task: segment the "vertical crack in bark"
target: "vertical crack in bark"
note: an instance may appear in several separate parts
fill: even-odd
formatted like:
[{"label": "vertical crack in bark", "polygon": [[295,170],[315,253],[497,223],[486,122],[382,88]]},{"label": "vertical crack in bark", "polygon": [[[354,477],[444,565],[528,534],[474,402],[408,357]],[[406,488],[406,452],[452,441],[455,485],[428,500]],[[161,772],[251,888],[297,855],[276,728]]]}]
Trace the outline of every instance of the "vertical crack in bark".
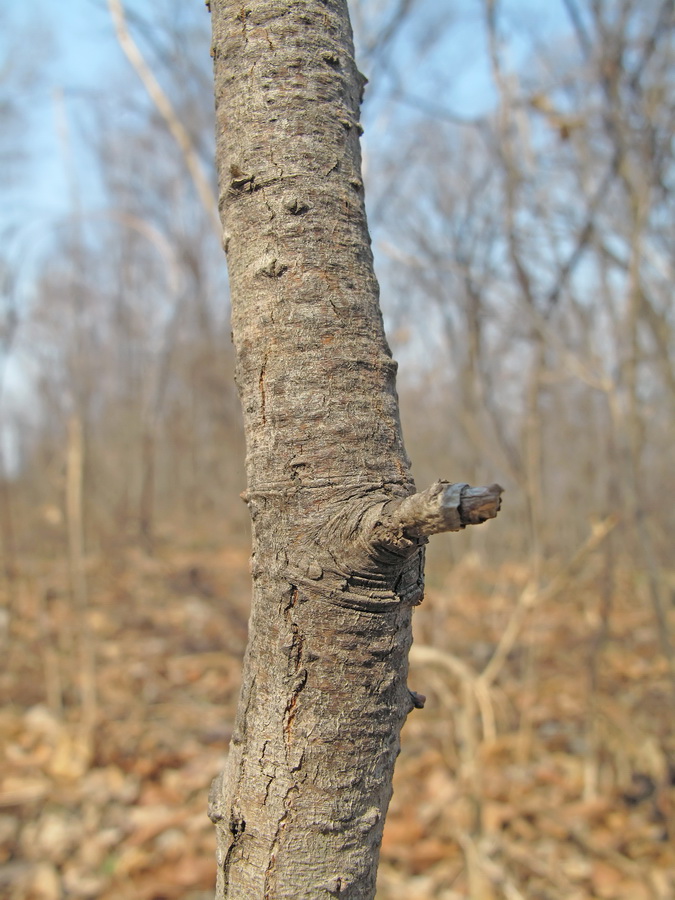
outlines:
[{"label": "vertical crack in bark", "polygon": [[259,762],[262,775],[267,779],[265,786],[265,791],[262,805],[265,806],[269,799],[271,785],[274,781],[276,776],[274,771],[270,773],[266,771],[265,758],[266,752],[271,740],[265,740],[260,753]]},{"label": "vertical crack in bark", "polygon": [[243,689],[240,699],[241,709],[237,714],[234,732],[232,736],[232,744],[235,746],[242,743],[246,734],[247,725],[249,710],[254,702],[254,696],[256,685],[256,675],[253,673],[249,685]]},{"label": "vertical crack in bark", "polygon": [[266,396],[265,381],[267,361],[267,354],[263,357],[263,361],[259,376],[258,382],[260,395],[262,424],[266,425]]},{"label": "vertical crack in bark", "polygon": [[308,674],[306,669],[302,668],[294,680],[291,695],[287,703],[284,718],[284,734],[286,745],[290,755],[290,746],[292,738],[292,729],[296,714],[299,695],[306,683]]},{"label": "vertical crack in bark", "polygon": [[246,21],[250,14],[252,10],[247,9],[242,6],[238,15],[237,14],[237,19],[241,22],[242,34],[244,39],[244,43],[248,45],[247,23]]},{"label": "vertical crack in bark", "polygon": [[292,801],[292,794],[297,793],[297,786],[291,785],[288,789],[284,797],[283,802],[284,810],[278,821],[270,851],[268,864],[265,872],[263,889],[264,891],[263,900],[275,900],[276,894],[276,863],[280,845],[281,837],[286,826],[290,814]]},{"label": "vertical crack in bark", "polygon": [[304,641],[303,636],[295,622],[291,622],[292,639],[289,657],[289,661],[293,667],[293,671],[291,674],[296,675],[300,672]]},{"label": "vertical crack in bark", "polygon": [[[235,851],[239,849],[246,826],[245,820],[234,805],[230,809],[228,824],[223,824],[226,814],[226,808],[224,796],[225,782],[225,773],[212,784],[212,795],[209,800],[213,808],[212,820],[216,823],[221,836],[224,832],[229,835],[229,842],[224,858],[220,867],[222,871],[222,896],[226,897],[228,892],[231,866],[235,861],[234,857]],[[243,690],[241,700],[245,704],[235,724],[235,731],[232,737],[232,746],[229,753],[234,753],[233,747],[241,745],[246,735],[246,726],[249,707],[253,701],[256,683],[256,678],[254,674],[247,688]],[[227,787],[234,788],[227,792],[232,797],[237,797],[243,777],[243,766],[240,761],[235,769],[231,771],[235,784]]]},{"label": "vertical crack in bark", "polygon": [[290,642],[285,648],[288,656],[288,676],[292,681],[291,693],[286,704],[283,721],[283,732],[287,759],[290,763],[291,753],[292,729],[296,715],[299,696],[307,681],[308,673],[303,664],[304,636],[298,624],[293,617],[293,611],[298,598],[298,589],[292,585],[290,603],[284,610],[284,616],[288,627],[291,633]]},{"label": "vertical crack in bark", "polygon": [[291,621],[290,626],[292,634],[291,644],[289,650],[289,675],[293,678],[291,693],[285,708],[283,728],[287,754],[287,758],[290,762],[291,754],[292,730],[297,711],[297,707],[299,696],[307,681],[308,674],[307,670],[303,665],[303,651],[304,639],[296,622]]},{"label": "vertical crack in bark", "polygon": [[226,896],[229,885],[230,869],[234,861],[234,857],[235,851],[239,849],[242,838],[245,832],[246,824],[241,816],[237,817],[234,810],[233,810],[228,829],[233,838],[228,847],[222,866],[223,876],[224,895]]}]

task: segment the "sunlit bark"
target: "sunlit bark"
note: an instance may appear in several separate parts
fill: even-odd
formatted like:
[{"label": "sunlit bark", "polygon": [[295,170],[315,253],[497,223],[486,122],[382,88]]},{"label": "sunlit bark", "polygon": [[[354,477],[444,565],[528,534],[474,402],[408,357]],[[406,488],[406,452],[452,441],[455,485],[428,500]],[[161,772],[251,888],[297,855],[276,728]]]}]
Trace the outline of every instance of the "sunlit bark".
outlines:
[{"label": "sunlit bark", "polygon": [[371,898],[374,894],[378,854],[403,720],[424,699],[408,690],[406,678],[412,608],[423,596],[423,547],[428,535],[495,516],[501,491],[440,483],[416,496],[400,431],[393,361],[384,334],[364,209],[359,140],[359,104],[365,78],[356,69],[346,0],[302,0],[292,4],[261,0],[245,4],[219,0],[212,2],[220,205],[231,282],[233,335],[237,356],[237,381],[245,417],[248,487],[245,496],[253,522],[253,605],[240,704],[226,772],[212,787],[211,814],[218,827],[218,898]]}]

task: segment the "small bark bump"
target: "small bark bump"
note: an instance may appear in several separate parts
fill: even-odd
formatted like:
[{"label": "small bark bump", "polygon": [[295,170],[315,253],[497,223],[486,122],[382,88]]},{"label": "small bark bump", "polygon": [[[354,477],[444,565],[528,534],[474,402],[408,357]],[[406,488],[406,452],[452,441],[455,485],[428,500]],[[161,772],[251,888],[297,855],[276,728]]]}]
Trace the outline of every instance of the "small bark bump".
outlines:
[{"label": "small bark bump", "polygon": [[323,568],[315,563],[311,563],[308,568],[307,573],[308,577],[313,580],[317,580],[321,579],[323,575]]},{"label": "small bark bump", "polygon": [[210,789],[208,800],[208,816],[214,824],[224,819],[223,794],[223,774],[221,773],[213,779]]},{"label": "small bark bump", "polygon": [[280,278],[288,269],[288,265],[279,262],[276,257],[267,261],[258,269],[256,274],[263,277],[274,278]]},{"label": "small bark bump", "polygon": [[236,164],[230,165],[230,192],[235,195],[239,193],[253,191],[254,187],[253,185],[255,177],[253,174],[244,171]]},{"label": "small bark bump", "polygon": [[412,704],[414,709],[420,709],[424,708],[427,699],[425,695],[409,689],[410,696]]},{"label": "small bark bump", "polygon": [[359,136],[363,134],[363,128],[360,122],[347,118],[343,118],[339,120],[343,128],[348,131],[355,129],[359,135]]},{"label": "small bark bump", "polygon": [[230,820],[229,827],[231,834],[236,838],[243,834],[246,829],[246,822],[242,816],[234,814]]},{"label": "small bark bump", "polygon": [[365,812],[360,818],[358,824],[358,830],[362,833],[366,833],[368,832],[377,825],[381,818],[381,810],[374,806]]},{"label": "small bark bump", "polygon": [[325,51],[322,55],[322,59],[330,66],[335,69],[339,69],[341,65],[340,58],[338,54],[332,51]]},{"label": "small bark bump", "polygon": [[336,877],[328,882],[319,886],[333,896],[339,896],[343,893],[347,886],[347,880],[343,877]]},{"label": "small bark bump", "polygon": [[361,72],[357,72],[357,76],[359,83],[359,104],[363,103],[365,88],[369,81],[367,77]]},{"label": "small bark bump", "polygon": [[301,200],[296,197],[286,204],[285,208],[291,215],[300,216],[308,212],[310,208],[309,204]]}]

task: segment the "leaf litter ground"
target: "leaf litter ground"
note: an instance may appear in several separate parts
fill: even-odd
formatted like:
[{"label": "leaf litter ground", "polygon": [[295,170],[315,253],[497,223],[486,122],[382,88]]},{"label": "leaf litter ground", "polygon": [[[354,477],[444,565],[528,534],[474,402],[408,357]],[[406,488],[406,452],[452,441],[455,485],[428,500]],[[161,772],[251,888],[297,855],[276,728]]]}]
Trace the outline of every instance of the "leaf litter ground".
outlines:
[{"label": "leaf litter ground", "polygon": [[[444,576],[437,574],[416,619],[409,686],[427,696],[426,709],[412,713],[406,725],[382,850],[377,900],[675,900],[675,754],[673,681],[639,575],[623,572],[603,601],[600,560],[589,559],[583,571],[552,599],[537,602],[526,567],[506,565],[487,573],[469,559]],[[206,811],[207,788],[224,763],[239,686],[239,665],[245,645],[249,595],[247,549],[234,539],[226,549],[168,545],[151,558],[136,550],[87,560],[88,609],[84,618],[73,611],[67,568],[60,558],[26,562],[16,585],[5,632],[0,687],[0,897],[9,900],[120,900],[204,900],[213,896],[215,839]],[[504,652],[500,666],[488,668],[499,646]]]}]

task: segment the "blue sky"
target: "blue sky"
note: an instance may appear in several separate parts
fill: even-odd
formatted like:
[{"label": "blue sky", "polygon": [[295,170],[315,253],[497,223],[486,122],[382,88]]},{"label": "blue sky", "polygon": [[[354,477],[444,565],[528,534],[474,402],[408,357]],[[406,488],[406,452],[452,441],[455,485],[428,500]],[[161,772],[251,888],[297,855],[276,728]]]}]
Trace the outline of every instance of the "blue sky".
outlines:
[{"label": "blue sky", "polygon": [[[40,199],[39,205],[45,213],[58,212],[69,199],[63,163],[63,143],[58,134],[64,110],[57,98],[62,93],[67,121],[87,94],[110,90],[110,77],[124,72],[133,77],[117,43],[105,0],[36,0],[29,4],[22,0],[3,0],[4,35],[0,39],[0,60],[7,57],[13,45],[34,47],[35,55],[28,54],[25,64],[34,66],[37,76],[30,102],[32,113],[31,142],[40,161],[33,168],[28,190]],[[430,17],[420,15],[417,31],[440,14],[451,14],[456,23],[452,31],[452,46],[437,40],[423,56],[415,55],[408,26],[403,27],[390,52],[409,63],[401,67],[406,73],[406,90],[470,117],[485,112],[492,99],[490,80],[485,63],[482,29],[479,21],[482,16],[480,0],[418,0],[418,6],[429,8]],[[509,0],[502,4],[505,25],[523,25],[541,34],[559,27],[564,20],[563,4],[555,0],[544,4],[537,0]],[[171,0],[127,0],[127,7],[150,19],[160,10],[165,13],[181,7]],[[369,87],[373,98],[388,81],[387,71],[381,70],[381,83]],[[201,0],[182,0],[193,5],[197,15],[208,16]],[[439,97],[437,90],[439,72],[448,87],[447,94]],[[86,179],[86,171],[79,170],[78,176]]]},{"label": "blue sky", "polygon": [[[137,78],[118,47],[106,0],[2,0],[0,7],[0,96],[13,97],[21,111],[19,126],[0,122],[0,141],[3,125],[12,144],[11,127],[17,128],[16,141],[21,147],[22,168],[0,179],[0,232],[4,245],[4,256],[18,273],[17,303],[29,303],[31,290],[52,236],[71,208],[74,191],[85,209],[98,208],[103,203],[89,149],[79,135],[92,103],[124,101],[124,97],[142,94]],[[377,158],[378,148],[395,149],[397,123],[414,121],[415,110],[397,103],[385,105],[381,102],[391,86],[392,67],[404,92],[468,117],[485,114],[494,99],[485,55],[482,0],[417,0],[415,24],[406,23],[383,57],[359,62],[371,81],[364,115],[366,159]],[[502,0],[504,35],[518,31],[523,25],[542,36],[566,24],[562,0]],[[151,22],[162,16],[203,17],[208,28],[208,14],[201,0],[126,0],[125,7]],[[18,359],[6,370],[5,401],[10,393],[20,403],[26,402],[25,382]],[[510,50],[516,55],[528,52],[530,40],[519,37],[511,41]],[[434,21],[445,18],[453,21],[452,29],[434,28]],[[422,53],[417,39],[424,29],[425,49]],[[446,85],[439,96],[438,84]]]},{"label": "blue sky", "polygon": [[[4,0],[10,27],[5,30],[4,40],[0,39],[0,52],[4,57],[7,49],[1,45],[8,41],[29,42],[36,48],[36,58],[28,58],[25,64],[35,68],[35,84],[30,95],[30,138],[32,153],[31,178],[25,187],[33,194],[40,212],[47,215],[62,213],[69,203],[69,191],[65,169],[62,132],[64,113],[70,141],[74,137],[72,118],[79,103],[91,102],[87,96],[99,90],[109,90],[111,73],[124,71],[126,62],[116,40],[105,0],[66,0],[58,4],[45,0],[27,4],[21,0]],[[151,7],[145,0],[135,0],[134,6],[139,9]],[[79,167],[78,178],[86,179],[87,172]]]}]

